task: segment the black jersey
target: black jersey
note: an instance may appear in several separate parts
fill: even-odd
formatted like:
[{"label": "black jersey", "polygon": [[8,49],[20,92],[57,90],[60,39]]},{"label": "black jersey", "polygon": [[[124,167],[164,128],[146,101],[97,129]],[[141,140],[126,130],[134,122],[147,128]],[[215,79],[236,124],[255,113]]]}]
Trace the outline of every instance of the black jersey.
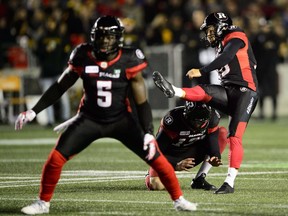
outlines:
[{"label": "black jersey", "polygon": [[91,45],[84,43],[75,48],[71,55],[68,63],[73,70],[83,79],[84,95],[80,103],[79,111],[84,113],[96,121],[106,123],[115,121],[123,116],[129,110],[128,91],[130,84],[129,80],[133,77],[140,71],[147,67],[147,62],[144,55],[140,49],[123,48],[119,50],[117,57],[111,61],[98,61],[92,52],[93,49]]},{"label": "black jersey", "polygon": [[193,144],[197,141],[204,139],[208,133],[213,132],[214,128],[218,126],[220,120],[220,116],[219,114],[216,110],[212,109],[211,116],[209,120],[209,124],[208,127],[201,131],[196,132],[196,133],[190,128],[185,119],[183,113],[185,107],[183,106],[179,106],[181,107],[177,107],[170,111],[165,115],[161,121],[160,130],[164,130],[167,135],[172,139],[172,145],[178,147],[185,147],[189,146]]},{"label": "black jersey", "polygon": [[231,26],[228,33],[225,36],[220,45],[216,48],[217,53],[216,56],[220,55],[227,44],[231,40],[236,38],[242,40],[244,43],[244,47],[240,48],[233,59],[226,65],[220,69],[218,71],[221,78],[221,81],[223,85],[235,84],[241,86],[247,87],[255,91],[257,90],[257,84],[258,86],[256,75],[256,71],[257,63],[254,55],[249,41],[246,35],[240,28],[235,26]]}]

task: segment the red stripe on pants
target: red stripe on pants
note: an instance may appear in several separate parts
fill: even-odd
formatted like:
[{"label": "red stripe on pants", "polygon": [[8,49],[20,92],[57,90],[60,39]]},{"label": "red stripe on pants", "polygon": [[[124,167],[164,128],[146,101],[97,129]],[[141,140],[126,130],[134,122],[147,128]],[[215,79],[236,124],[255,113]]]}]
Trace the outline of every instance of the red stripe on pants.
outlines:
[{"label": "red stripe on pants", "polygon": [[246,122],[240,122],[238,125],[236,132],[234,137],[229,137],[230,146],[229,157],[229,161],[230,167],[232,167],[238,169],[239,169],[243,160],[244,152],[243,146],[242,143],[242,138],[246,128],[247,124]]}]

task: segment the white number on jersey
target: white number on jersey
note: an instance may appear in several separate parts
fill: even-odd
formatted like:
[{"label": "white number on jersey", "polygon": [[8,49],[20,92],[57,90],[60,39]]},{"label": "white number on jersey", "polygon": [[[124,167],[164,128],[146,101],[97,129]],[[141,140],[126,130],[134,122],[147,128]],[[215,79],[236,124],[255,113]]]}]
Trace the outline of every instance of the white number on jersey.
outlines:
[{"label": "white number on jersey", "polygon": [[97,81],[97,83],[96,83],[98,91],[97,92],[98,96],[97,101],[98,106],[103,107],[110,107],[112,103],[112,94],[110,90],[111,90],[112,86],[112,82],[110,81]]}]

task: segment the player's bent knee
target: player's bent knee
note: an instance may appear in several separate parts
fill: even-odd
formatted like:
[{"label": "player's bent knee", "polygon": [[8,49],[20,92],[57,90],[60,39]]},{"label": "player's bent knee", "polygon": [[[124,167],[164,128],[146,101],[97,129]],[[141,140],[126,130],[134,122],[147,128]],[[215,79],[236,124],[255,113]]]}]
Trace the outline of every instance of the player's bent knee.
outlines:
[{"label": "player's bent knee", "polygon": [[165,188],[161,181],[159,177],[150,177],[150,184],[151,190],[164,190]]}]

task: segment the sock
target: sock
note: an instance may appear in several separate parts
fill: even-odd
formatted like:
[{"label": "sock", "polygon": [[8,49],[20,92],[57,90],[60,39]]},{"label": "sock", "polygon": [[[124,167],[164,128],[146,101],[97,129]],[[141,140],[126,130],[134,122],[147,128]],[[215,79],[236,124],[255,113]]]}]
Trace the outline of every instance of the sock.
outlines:
[{"label": "sock", "polygon": [[185,92],[180,88],[176,87],[172,85],[173,89],[175,93],[175,96],[182,98],[185,96]]},{"label": "sock", "polygon": [[194,86],[196,87],[188,88],[182,88],[182,89],[185,93],[185,95],[181,98],[183,98],[189,101],[200,101],[204,103],[210,102],[209,101],[213,98],[205,92],[204,89],[199,86]]},{"label": "sock", "polygon": [[227,183],[232,187],[234,187],[234,182],[238,173],[238,169],[231,167],[228,168],[228,173],[226,178],[225,181]]},{"label": "sock", "polygon": [[206,156],[203,162],[202,163],[200,168],[197,173],[195,177],[195,179],[198,178],[203,172],[206,176],[207,175],[212,166],[209,162],[208,162],[205,160],[209,158],[209,156]]},{"label": "sock", "polygon": [[159,157],[151,163],[150,164],[151,167],[157,172],[160,179],[162,183],[165,187],[166,189],[169,193],[172,200],[175,200],[179,198],[183,194],[179,183],[174,170],[172,166],[162,154]]},{"label": "sock", "polygon": [[49,202],[50,202],[59,179],[60,179],[60,175],[63,167],[67,160],[63,157],[61,153],[54,149],[53,149],[50,154],[43,168],[41,182],[39,198],[44,201]]},{"label": "sock", "polygon": [[242,140],[240,138],[236,137],[230,137],[229,140],[230,144],[229,153],[229,167],[240,168],[241,164],[243,160],[244,152],[242,144]]}]

